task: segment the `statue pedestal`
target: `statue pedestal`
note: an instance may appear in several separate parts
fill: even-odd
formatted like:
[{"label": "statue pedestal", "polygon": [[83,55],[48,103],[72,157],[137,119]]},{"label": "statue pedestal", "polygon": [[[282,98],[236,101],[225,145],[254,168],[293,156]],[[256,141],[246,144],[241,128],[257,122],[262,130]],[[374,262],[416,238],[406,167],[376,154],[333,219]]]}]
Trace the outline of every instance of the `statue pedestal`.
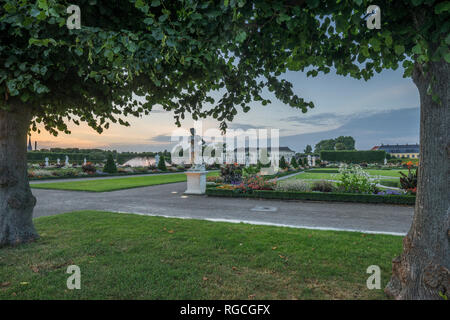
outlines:
[{"label": "statue pedestal", "polygon": [[205,194],[206,190],[206,175],[207,171],[201,170],[202,171],[193,170],[191,171],[186,171],[187,181],[187,190],[183,193],[188,194]]}]

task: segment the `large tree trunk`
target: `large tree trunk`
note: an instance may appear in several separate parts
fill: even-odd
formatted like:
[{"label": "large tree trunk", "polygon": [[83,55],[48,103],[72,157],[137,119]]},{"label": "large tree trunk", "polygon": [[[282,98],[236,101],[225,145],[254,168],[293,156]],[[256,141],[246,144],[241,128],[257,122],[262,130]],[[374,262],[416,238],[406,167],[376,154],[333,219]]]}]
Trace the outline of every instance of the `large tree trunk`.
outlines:
[{"label": "large tree trunk", "polygon": [[[449,103],[450,65],[443,60],[439,62],[433,62],[429,64],[429,69],[424,73],[419,65],[415,66],[413,79],[419,90],[421,107],[420,124],[420,162],[418,174],[418,188],[414,216],[411,228],[403,242],[403,254],[393,260],[393,274],[385,290],[387,294],[397,299],[442,299],[442,294],[450,298],[449,276],[450,262],[449,242],[450,238],[450,222],[449,217],[450,191],[449,187],[450,181],[449,173],[450,167],[450,107]],[[433,101],[432,96],[426,93],[430,85],[433,93],[440,97],[440,103]]]},{"label": "large tree trunk", "polygon": [[27,106],[17,101],[8,103],[10,111],[0,110],[0,246],[17,244],[34,240],[38,237],[32,222],[32,215],[36,200],[32,194],[29,184],[27,170],[27,135],[31,119],[31,113]]}]

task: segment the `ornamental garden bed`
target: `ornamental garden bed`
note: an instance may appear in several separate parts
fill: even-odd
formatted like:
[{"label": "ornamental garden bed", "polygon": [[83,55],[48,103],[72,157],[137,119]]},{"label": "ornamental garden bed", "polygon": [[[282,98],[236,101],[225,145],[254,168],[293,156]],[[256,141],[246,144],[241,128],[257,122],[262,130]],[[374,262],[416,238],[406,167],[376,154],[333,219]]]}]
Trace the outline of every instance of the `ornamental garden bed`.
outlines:
[{"label": "ornamental garden bed", "polygon": [[205,191],[208,196],[230,197],[247,198],[271,199],[288,200],[299,200],[322,201],[352,202],[361,203],[380,203],[389,204],[410,205],[414,205],[416,197],[413,195],[383,195],[346,193],[326,192],[307,192],[285,191],[261,190],[254,190],[251,192],[242,192],[238,190],[223,189],[216,187],[210,187]]}]

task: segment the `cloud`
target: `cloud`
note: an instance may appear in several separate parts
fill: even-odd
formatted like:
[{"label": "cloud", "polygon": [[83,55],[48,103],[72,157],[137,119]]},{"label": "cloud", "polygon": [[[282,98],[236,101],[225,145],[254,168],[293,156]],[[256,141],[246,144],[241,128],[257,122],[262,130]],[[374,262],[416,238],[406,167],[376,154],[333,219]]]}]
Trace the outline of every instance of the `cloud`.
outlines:
[{"label": "cloud", "polygon": [[243,123],[230,123],[228,127],[231,129],[235,130],[240,129],[245,131],[251,129],[265,129],[269,128],[269,126],[263,125],[241,124]]},{"label": "cloud", "polygon": [[[388,111],[384,110],[380,112],[370,113],[359,113],[352,116],[342,125],[336,128],[319,132],[299,134],[290,136],[280,137],[280,146],[288,146],[292,149],[301,152],[307,144],[314,145],[321,140],[326,139],[335,138],[342,135],[347,136],[349,135],[354,137],[356,141],[356,148],[362,150],[369,149],[375,145],[393,143],[417,143],[419,140],[419,108],[409,108],[405,109],[397,109]],[[330,116],[335,114],[329,114]]]}]

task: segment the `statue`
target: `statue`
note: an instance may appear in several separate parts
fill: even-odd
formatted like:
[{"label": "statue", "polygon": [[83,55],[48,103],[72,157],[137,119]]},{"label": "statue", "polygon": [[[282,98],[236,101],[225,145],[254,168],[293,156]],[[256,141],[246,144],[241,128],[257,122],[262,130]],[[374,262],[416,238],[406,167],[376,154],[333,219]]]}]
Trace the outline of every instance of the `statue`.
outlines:
[{"label": "statue", "polygon": [[186,172],[187,180],[187,189],[184,194],[205,194],[206,190],[206,175],[207,171],[205,169],[205,164],[196,162],[197,156],[195,150],[195,128],[190,128],[191,136],[191,168]]},{"label": "statue", "polygon": [[47,157],[45,157],[45,167],[48,167],[49,165],[49,158]]}]

